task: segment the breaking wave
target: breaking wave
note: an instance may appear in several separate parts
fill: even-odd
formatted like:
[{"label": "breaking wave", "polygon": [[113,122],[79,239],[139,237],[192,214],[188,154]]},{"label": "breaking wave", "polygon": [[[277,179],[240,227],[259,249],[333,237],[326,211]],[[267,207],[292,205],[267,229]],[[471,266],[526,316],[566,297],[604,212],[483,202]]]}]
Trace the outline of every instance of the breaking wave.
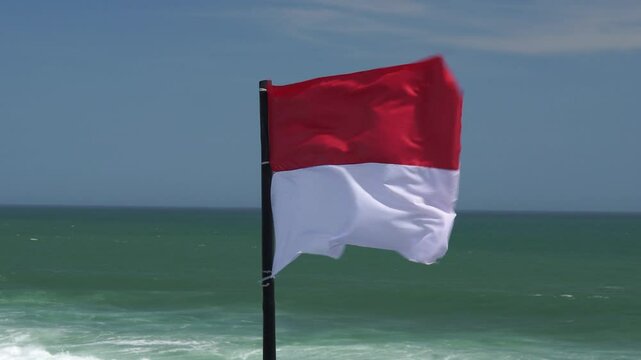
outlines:
[{"label": "breaking wave", "polygon": [[68,352],[52,353],[41,347],[35,346],[22,346],[12,345],[8,346],[0,347],[0,360],[100,360],[99,358],[92,356],[79,356],[67,353]]}]

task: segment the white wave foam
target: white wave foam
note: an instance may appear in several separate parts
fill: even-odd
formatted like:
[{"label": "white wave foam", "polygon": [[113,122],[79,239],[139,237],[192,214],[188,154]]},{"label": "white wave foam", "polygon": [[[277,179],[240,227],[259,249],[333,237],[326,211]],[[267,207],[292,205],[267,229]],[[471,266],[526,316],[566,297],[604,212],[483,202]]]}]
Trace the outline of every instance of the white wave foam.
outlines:
[{"label": "white wave foam", "polygon": [[133,346],[192,346],[197,347],[207,345],[210,343],[206,342],[197,341],[181,340],[163,340],[159,339],[155,340],[151,339],[125,339],[121,340],[116,339],[112,340],[109,340],[93,343],[102,345],[105,344],[110,345]]},{"label": "white wave foam", "polygon": [[601,299],[609,299],[609,297],[608,296],[598,295],[594,295],[590,296],[590,298]]},{"label": "white wave foam", "polygon": [[101,360],[92,356],[77,356],[65,352],[53,354],[43,348],[35,346],[13,346],[0,347],[0,360]]}]

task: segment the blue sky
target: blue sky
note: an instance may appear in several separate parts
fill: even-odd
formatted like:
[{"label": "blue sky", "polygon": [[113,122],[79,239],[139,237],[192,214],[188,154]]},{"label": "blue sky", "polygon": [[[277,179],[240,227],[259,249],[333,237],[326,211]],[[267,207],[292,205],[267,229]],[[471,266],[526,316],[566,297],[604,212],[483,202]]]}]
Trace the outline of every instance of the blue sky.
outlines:
[{"label": "blue sky", "polygon": [[259,207],[259,150],[257,81],[268,78],[280,84],[321,76],[413,61],[443,53],[465,93],[460,210],[641,211],[641,90],[641,2],[632,1],[339,1],[4,1],[0,4],[0,204],[55,204],[82,205]]}]

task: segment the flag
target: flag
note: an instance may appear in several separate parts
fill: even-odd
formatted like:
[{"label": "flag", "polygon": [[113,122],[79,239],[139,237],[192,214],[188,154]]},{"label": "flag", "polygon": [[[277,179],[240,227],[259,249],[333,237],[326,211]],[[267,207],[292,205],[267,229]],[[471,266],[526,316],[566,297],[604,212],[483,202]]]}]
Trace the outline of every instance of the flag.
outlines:
[{"label": "flag", "polygon": [[462,95],[454,78],[441,57],[433,57],[419,62],[315,79],[282,86],[268,85],[268,104],[270,165],[273,172],[271,194],[275,241],[275,250],[272,277],[302,253],[340,257],[347,245],[393,250],[412,261],[427,264],[434,263],[446,253],[455,215],[454,208],[458,193]]}]

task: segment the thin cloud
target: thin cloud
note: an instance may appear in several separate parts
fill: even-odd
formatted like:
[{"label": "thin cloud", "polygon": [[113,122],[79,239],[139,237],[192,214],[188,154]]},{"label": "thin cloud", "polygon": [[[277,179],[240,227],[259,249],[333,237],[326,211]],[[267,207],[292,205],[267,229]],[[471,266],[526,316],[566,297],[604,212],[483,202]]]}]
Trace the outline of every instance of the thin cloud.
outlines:
[{"label": "thin cloud", "polygon": [[254,15],[279,27],[287,33],[298,38],[331,37],[339,35],[348,37],[365,38],[384,36],[422,44],[438,44],[443,46],[488,51],[524,54],[552,54],[641,49],[641,3],[614,1],[578,1],[574,2],[538,1],[525,4],[507,5],[500,3],[487,4],[470,3],[457,7],[438,5],[443,3],[429,2],[425,4],[410,0],[394,2],[382,1],[360,1],[316,0],[304,5],[296,3],[284,6],[263,8]]},{"label": "thin cloud", "polygon": [[348,1],[342,0],[314,0],[311,2],[322,6],[369,13],[374,13],[390,15],[415,16],[422,14],[427,10],[427,6],[425,4],[410,0],[397,0],[393,1],[385,0],[352,0]]},{"label": "thin cloud", "polygon": [[274,19],[279,19],[282,26],[286,26],[290,31],[295,32],[301,31],[305,32],[342,34],[355,35],[378,33],[403,34],[409,30],[395,25],[396,24],[384,22],[379,19],[375,19],[356,15],[351,13],[333,9],[287,8],[281,8],[279,9],[273,9],[266,14],[273,14]]}]

